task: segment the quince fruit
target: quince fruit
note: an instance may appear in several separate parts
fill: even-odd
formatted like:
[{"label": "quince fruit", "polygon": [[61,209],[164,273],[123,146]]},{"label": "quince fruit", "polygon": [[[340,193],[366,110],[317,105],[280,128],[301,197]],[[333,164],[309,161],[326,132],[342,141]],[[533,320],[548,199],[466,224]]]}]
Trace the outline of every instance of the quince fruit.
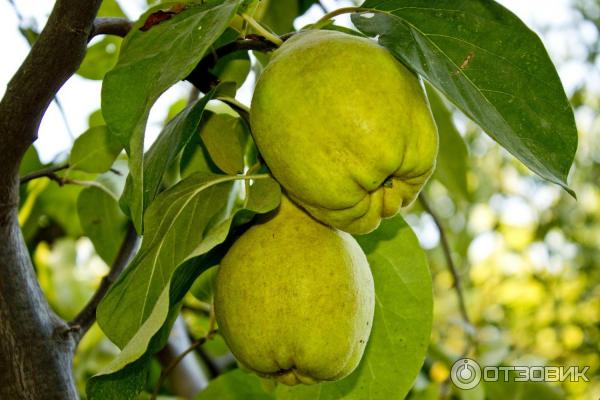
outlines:
[{"label": "quince fruit", "polygon": [[282,184],[290,198],[323,223],[350,233],[363,234],[374,230],[383,218],[394,216],[401,207],[410,205],[434,170],[438,144],[437,131],[425,94],[418,78],[384,48],[369,39],[334,31],[308,30],[294,35],[275,51],[257,83],[251,106],[250,117],[253,135],[260,152],[274,176]]},{"label": "quince fruit", "polygon": [[271,378],[288,385],[305,384],[341,379],[351,373],[359,363],[370,335],[374,311],[374,283],[365,254],[351,235],[319,223],[288,200],[283,199],[279,210],[267,220],[253,226],[237,239],[220,264],[215,287],[215,313],[220,331],[230,349],[242,366],[262,377]]}]

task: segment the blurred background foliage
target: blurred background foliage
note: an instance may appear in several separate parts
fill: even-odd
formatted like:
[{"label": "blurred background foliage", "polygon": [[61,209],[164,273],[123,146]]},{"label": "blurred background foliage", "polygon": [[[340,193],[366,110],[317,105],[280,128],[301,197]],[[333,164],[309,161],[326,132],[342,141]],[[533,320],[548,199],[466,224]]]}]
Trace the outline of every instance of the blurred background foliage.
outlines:
[{"label": "blurred background foliage", "polygon": [[[600,107],[600,2],[596,0],[572,0],[570,16],[562,24],[532,27],[540,33],[562,75],[575,110],[579,129],[579,147],[570,182],[578,197],[577,201],[559,188],[536,177],[430,89],[430,97],[439,127],[443,131],[438,172],[423,191],[446,233],[461,280],[470,323],[461,315],[453,278],[440,245],[440,235],[433,218],[417,203],[404,214],[429,253],[435,293],[435,319],[430,352],[412,393],[412,399],[461,398],[468,399],[515,398],[511,385],[467,392],[456,391],[448,380],[452,362],[466,352],[483,365],[536,365],[589,366],[588,382],[553,384],[544,389],[532,389],[538,398],[598,399],[600,395],[600,121],[598,111]],[[19,218],[42,286],[52,306],[62,318],[70,319],[81,309],[108,270],[107,264],[118,248],[119,237],[101,249],[97,239],[111,232],[123,233],[126,224],[118,208],[103,209],[103,204],[86,211],[77,202],[82,191],[91,189],[41,178],[23,185]],[[314,17],[350,2],[278,1],[266,0],[256,16],[280,34],[291,30],[297,16],[307,12]],[[95,325],[79,347],[74,366],[79,388],[84,393],[85,381],[110,361],[118,351]],[[192,340],[206,335],[209,329],[211,273],[205,273],[193,288],[182,310]],[[121,39],[105,38],[94,41],[79,74],[85,79],[99,80],[115,62]],[[232,57],[216,66],[214,73],[227,80],[246,81],[245,90],[251,90],[255,74],[261,67],[257,57]],[[223,341],[218,336],[200,349],[196,356],[204,362],[210,375],[236,366]],[[21,169],[22,176],[48,166],[41,162],[34,147],[27,154]],[[567,35],[578,46],[553,53],[553,39]],[[115,1],[105,1],[100,15],[121,16],[125,14]],[[184,95],[158,112],[172,116],[186,104]],[[21,32],[35,41],[36,22],[22,17]],[[127,170],[117,168],[98,180],[112,181],[117,188]],[[96,178],[93,174],[66,170],[69,179]],[[101,116],[97,111],[89,117],[89,127],[100,125]],[[211,103],[213,113],[232,112],[219,103]],[[53,166],[66,162],[65,154],[56,156]],[[158,360],[153,380],[154,384],[159,374]],[[114,226],[102,225],[109,217]]]}]

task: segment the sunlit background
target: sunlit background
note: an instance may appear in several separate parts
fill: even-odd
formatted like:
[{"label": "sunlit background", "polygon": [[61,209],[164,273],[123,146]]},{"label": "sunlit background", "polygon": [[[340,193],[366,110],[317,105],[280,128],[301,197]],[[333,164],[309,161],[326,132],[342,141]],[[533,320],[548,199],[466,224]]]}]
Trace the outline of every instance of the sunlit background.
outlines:
[{"label": "sunlit background", "polygon": [[[536,177],[459,113],[454,113],[455,123],[471,151],[467,194],[451,193],[435,179],[427,186],[426,194],[446,230],[463,283],[471,326],[460,315],[452,278],[440,248],[440,234],[431,217],[416,205],[405,216],[430,254],[435,294],[435,319],[431,350],[424,368],[416,383],[414,395],[431,392],[444,397],[449,391],[447,358],[456,357],[469,347],[476,359],[485,365],[545,365],[588,366],[591,382],[563,383],[559,387],[572,399],[599,399],[600,394],[600,127],[598,114],[600,94],[600,3],[596,0],[500,0],[541,36],[554,62],[575,110],[579,134],[579,149],[569,182],[579,197],[577,201],[559,188]],[[90,241],[63,239],[50,243],[42,241],[36,247],[34,256],[41,283],[55,309],[66,318],[73,316],[91,294],[108,267],[95,253]],[[99,108],[101,82],[75,75],[62,89],[44,118],[35,147],[42,163],[65,159],[75,137],[87,129],[89,115]],[[54,2],[48,0],[0,0],[0,45],[3,56],[0,62],[0,93],[27,54],[29,46],[18,27],[42,28]],[[79,351],[76,366],[80,387],[113,356],[115,349],[96,328],[86,339]],[[163,126],[170,105],[188,96],[190,84],[181,83],[163,95],[152,111],[148,128],[147,144],[151,143]],[[325,11],[353,3],[329,0],[312,7],[294,25],[298,28],[319,18]],[[134,19],[148,6],[145,1],[128,0],[120,3],[128,17]],[[239,100],[249,105],[254,80],[251,74],[239,93]],[[75,205],[67,202],[63,209],[56,209],[53,218],[69,215]],[[201,336],[204,324],[189,317],[188,321]],[[78,221],[66,221],[66,229],[78,232]],[[218,353],[225,350],[216,342],[209,350]],[[346,15],[337,20],[341,23],[350,24]],[[57,202],[67,197],[57,194]],[[61,191],[76,190],[64,187]]]}]

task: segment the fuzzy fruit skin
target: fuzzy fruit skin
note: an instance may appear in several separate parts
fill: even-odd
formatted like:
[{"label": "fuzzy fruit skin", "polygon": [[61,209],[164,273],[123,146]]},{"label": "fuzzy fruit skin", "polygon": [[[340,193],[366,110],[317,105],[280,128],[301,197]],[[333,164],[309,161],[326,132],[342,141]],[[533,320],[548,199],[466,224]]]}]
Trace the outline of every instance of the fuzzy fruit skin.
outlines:
[{"label": "fuzzy fruit skin", "polygon": [[320,221],[350,233],[363,234],[374,230],[383,218],[394,216],[402,206],[409,206],[434,170],[438,144],[437,130],[422,87],[417,77],[399,62],[385,49],[371,40],[333,31],[312,30],[298,33],[284,43],[274,54],[259,79],[253,97],[250,114],[253,136],[263,157],[273,174],[284,187],[290,197]]},{"label": "fuzzy fruit skin", "polygon": [[221,262],[215,288],[215,312],[220,332],[238,361],[246,368],[263,377],[271,378],[288,385],[307,384],[340,379],[351,373],[359,363],[368,340],[372,325],[374,309],[374,283],[366,257],[354,238],[350,235],[317,222],[291,202],[284,198],[278,212],[265,222],[253,226],[236,241]]}]

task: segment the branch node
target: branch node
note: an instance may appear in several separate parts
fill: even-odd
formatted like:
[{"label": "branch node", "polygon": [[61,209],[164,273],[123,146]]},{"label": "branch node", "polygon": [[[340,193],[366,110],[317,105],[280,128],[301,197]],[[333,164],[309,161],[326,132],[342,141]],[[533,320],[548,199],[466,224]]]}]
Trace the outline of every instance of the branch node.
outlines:
[{"label": "branch node", "polygon": [[125,18],[111,17],[99,17],[94,20],[93,28],[91,32],[88,40],[90,40],[94,37],[100,35],[109,35],[121,37],[125,37],[129,32],[133,26],[132,22]]}]

